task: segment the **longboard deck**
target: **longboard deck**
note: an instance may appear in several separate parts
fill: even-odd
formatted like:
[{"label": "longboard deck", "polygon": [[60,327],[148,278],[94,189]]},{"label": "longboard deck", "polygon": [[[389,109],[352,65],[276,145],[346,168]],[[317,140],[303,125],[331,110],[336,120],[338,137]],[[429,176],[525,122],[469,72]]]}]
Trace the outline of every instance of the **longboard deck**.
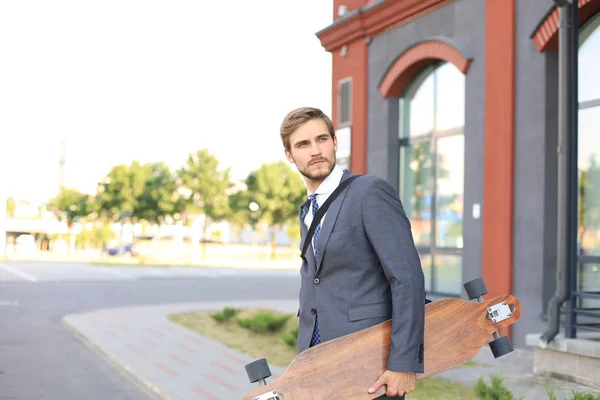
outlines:
[{"label": "longboard deck", "polygon": [[[271,383],[257,388],[247,393],[241,400],[252,400],[256,397],[268,392],[275,391],[283,396],[283,400],[312,400],[342,398],[348,400],[370,400],[385,394],[385,386],[373,394],[366,393],[368,389],[386,369],[391,341],[391,320],[372,327],[329,341],[308,349],[297,356],[282,375]],[[480,303],[457,299],[443,299],[427,304],[425,310],[424,372],[417,374],[417,379],[422,379],[456,367],[474,358],[485,344],[489,342],[492,334],[500,329],[511,325],[521,317],[521,309],[518,301],[513,295],[503,295]],[[488,315],[487,308],[506,301],[511,310],[512,316],[494,324]]]}]

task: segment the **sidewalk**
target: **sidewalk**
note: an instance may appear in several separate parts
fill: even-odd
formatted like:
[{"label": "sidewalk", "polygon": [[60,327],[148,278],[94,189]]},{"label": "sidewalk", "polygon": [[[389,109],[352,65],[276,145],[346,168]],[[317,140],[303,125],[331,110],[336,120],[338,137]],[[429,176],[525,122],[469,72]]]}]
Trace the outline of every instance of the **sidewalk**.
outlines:
[{"label": "sidewalk", "polygon": [[[107,309],[89,313],[68,315],[63,318],[63,324],[82,340],[102,353],[127,375],[166,400],[209,400],[238,399],[256,386],[248,381],[244,366],[256,358],[242,354],[219,343],[203,337],[167,320],[166,315],[172,313],[203,310],[218,310],[227,307],[266,307],[294,313],[297,309],[297,301],[284,300],[189,303]],[[482,375],[488,383],[490,374],[501,373],[506,386],[519,398],[542,400],[548,398],[545,388],[545,381],[554,389],[558,400],[572,395],[572,391],[600,392],[574,383],[537,377],[532,374],[532,353],[527,350],[518,350],[502,358],[494,359],[488,347],[484,347],[474,361],[484,366],[458,368],[443,373],[437,376],[472,387]],[[271,365],[272,376],[269,383],[284,372]]]}]

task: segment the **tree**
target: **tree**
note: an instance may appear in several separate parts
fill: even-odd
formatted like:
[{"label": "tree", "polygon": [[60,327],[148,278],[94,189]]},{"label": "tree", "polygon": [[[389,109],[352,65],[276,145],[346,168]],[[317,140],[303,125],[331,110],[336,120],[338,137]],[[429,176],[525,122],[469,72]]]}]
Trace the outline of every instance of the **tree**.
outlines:
[{"label": "tree", "polygon": [[166,216],[173,216],[181,212],[183,204],[178,197],[176,177],[164,162],[140,164],[137,160],[128,165],[117,165],[112,168],[105,179],[99,184],[97,199],[100,213],[110,219],[116,220],[124,216],[129,216],[134,220],[145,220],[151,223],[162,223]]},{"label": "tree", "polygon": [[306,191],[304,183],[301,177],[290,168],[288,164],[282,161],[264,164],[257,170],[250,173],[246,180],[249,197],[258,204],[260,212],[261,221],[268,224],[271,238],[271,257],[275,258],[275,229],[283,227],[286,223],[298,218],[298,210],[300,206],[304,201],[306,197]]},{"label": "tree", "polygon": [[49,200],[47,204],[47,208],[54,213],[60,221],[66,220],[70,231],[70,235],[69,252],[72,253],[75,249],[75,238],[72,231],[73,223],[77,221],[79,218],[86,217],[90,214],[90,206],[93,198],[90,195],[83,193],[76,189],[72,188],[61,187],[59,194],[55,197]]},{"label": "tree", "polygon": [[134,209],[134,213],[138,218],[143,219],[151,223],[163,223],[166,216],[174,217],[183,211],[184,204],[178,196],[178,187],[176,178],[167,165],[162,162],[158,163],[146,164],[142,167],[144,170],[144,184],[141,193],[138,197]]},{"label": "tree", "polygon": [[261,210],[257,208],[257,204],[248,190],[240,190],[229,195],[229,208],[230,212],[227,218],[232,224],[243,227],[248,225],[255,229],[261,218]]},{"label": "tree", "polygon": [[48,210],[54,213],[60,221],[66,220],[69,226],[70,226],[80,218],[87,217],[90,213],[91,205],[94,199],[90,195],[83,193],[76,189],[72,188],[61,187],[59,194],[48,201],[47,206]]},{"label": "tree", "polygon": [[141,165],[138,161],[134,161],[130,166],[122,164],[113,166],[103,181],[99,183],[97,192],[97,199],[100,213],[110,219],[117,220],[123,216],[128,214],[135,218],[139,218],[139,199],[144,192],[147,181],[151,174],[151,169]]},{"label": "tree", "polygon": [[[227,192],[231,187],[230,174],[230,168],[222,170],[219,167],[219,161],[206,148],[193,153],[189,154],[184,165],[178,172],[181,186],[189,192],[186,198],[186,210],[191,213],[204,214],[204,219],[202,226],[202,238],[206,238],[206,232],[210,223],[222,220],[230,216],[229,203]],[[205,250],[204,239],[202,240],[203,246],[203,253]]]},{"label": "tree", "polygon": [[6,212],[7,218],[14,218],[14,214],[16,207],[16,202],[14,198],[10,197],[6,200]]}]

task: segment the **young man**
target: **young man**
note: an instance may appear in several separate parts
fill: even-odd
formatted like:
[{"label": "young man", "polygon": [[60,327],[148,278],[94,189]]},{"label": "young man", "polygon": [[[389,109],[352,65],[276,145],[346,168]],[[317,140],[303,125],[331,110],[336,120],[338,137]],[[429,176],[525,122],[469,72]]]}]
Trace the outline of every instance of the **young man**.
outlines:
[{"label": "young man", "polygon": [[[392,342],[386,370],[372,386],[364,389],[372,393],[385,385],[387,397],[401,396],[414,390],[416,382],[416,373],[423,371],[424,311],[425,299],[424,278],[417,251],[414,245],[410,225],[397,194],[387,182],[377,177],[364,175],[357,178],[331,203],[315,232],[302,262],[299,318],[298,353],[318,344],[392,319]],[[331,120],[319,109],[304,107],[291,111],[282,122],[280,133],[287,159],[295,165],[304,178],[309,198],[300,208],[301,240],[303,244],[315,213],[342,180],[348,179],[352,174],[336,165],[337,140]]]}]

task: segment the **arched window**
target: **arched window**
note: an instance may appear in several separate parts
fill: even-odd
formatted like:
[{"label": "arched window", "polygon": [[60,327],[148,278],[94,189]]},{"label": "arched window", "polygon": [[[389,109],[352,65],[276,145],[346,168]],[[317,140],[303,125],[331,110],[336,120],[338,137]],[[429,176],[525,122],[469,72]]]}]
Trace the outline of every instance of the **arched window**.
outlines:
[{"label": "arched window", "polygon": [[464,155],[465,77],[452,63],[438,62],[424,69],[407,88],[404,94],[399,100],[399,137],[400,141],[399,168],[399,194],[411,223],[415,243],[419,252],[426,280],[426,291],[460,296],[462,281]]},{"label": "arched window", "polygon": [[[578,94],[579,102],[578,125],[578,231],[577,240],[578,244],[580,269],[579,278],[579,289],[587,291],[600,291],[600,130],[599,126],[600,118],[600,81],[599,77],[600,63],[600,16],[599,13],[580,29],[580,39],[578,71]],[[591,306],[595,302],[583,300],[586,306]],[[600,307],[600,302],[596,301],[596,307]]]}]

